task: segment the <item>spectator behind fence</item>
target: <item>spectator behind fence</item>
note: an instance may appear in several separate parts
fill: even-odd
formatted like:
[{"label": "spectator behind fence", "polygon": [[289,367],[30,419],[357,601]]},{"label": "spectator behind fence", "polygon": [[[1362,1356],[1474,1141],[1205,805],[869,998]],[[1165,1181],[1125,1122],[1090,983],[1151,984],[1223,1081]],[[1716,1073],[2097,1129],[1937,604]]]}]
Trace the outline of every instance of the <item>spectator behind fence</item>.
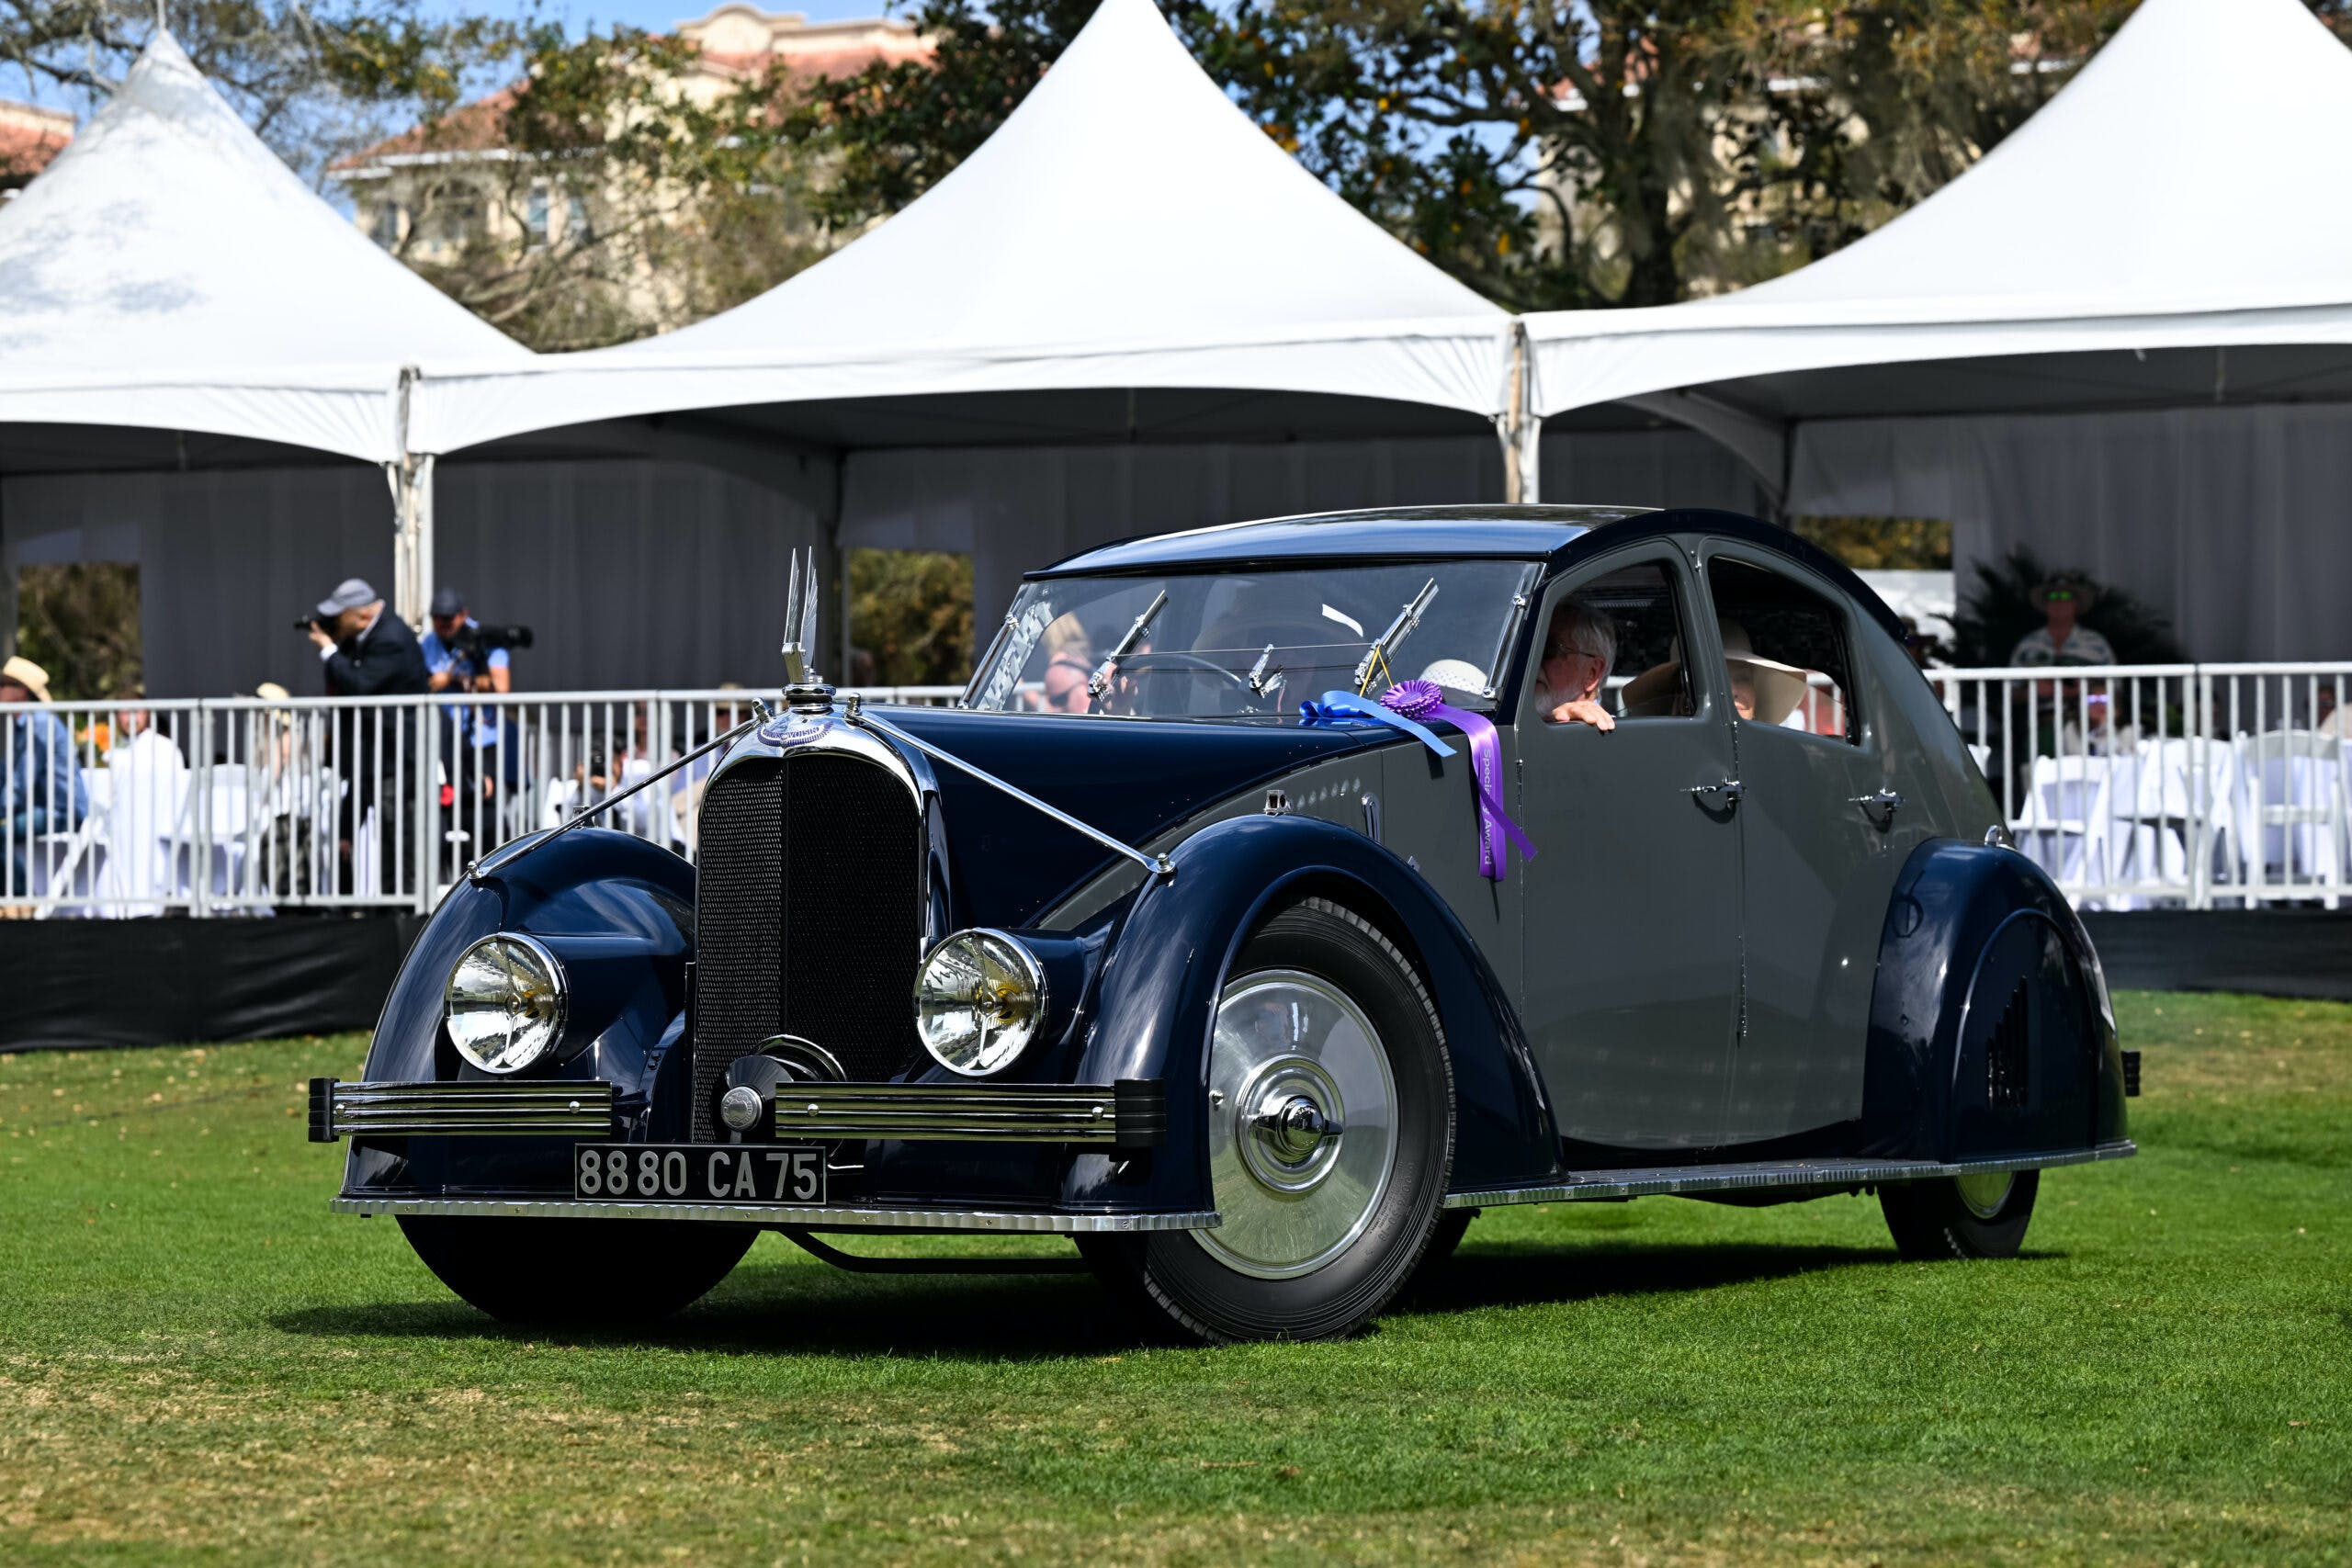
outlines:
[{"label": "spectator behind fence", "polygon": [[[505,647],[478,649],[468,646],[467,631],[480,632],[479,623],[470,616],[463,595],[456,588],[445,586],[435,592],[429,607],[430,627],[419,643],[432,691],[490,691],[502,694],[511,691],[511,661]],[[478,681],[487,675],[486,686]]]},{"label": "spectator behind fence", "polygon": [[2024,668],[2076,667],[2114,664],[2115,657],[2111,647],[2100,632],[2077,623],[2098,603],[2098,589],[2082,572],[2062,570],[2035,588],[2030,596],[2033,605],[2045,615],[2045,626],[2026,635],[2014,646],[2010,657],[2011,666]]},{"label": "spectator behind fence", "polygon": [[253,694],[271,705],[259,715],[253,741],[254,773],[249,787],[265,826],[258,851],[263,858],[263,885],[297,897],[317,891],[311,814],[320,798],[316,781],[311,775],[310,731],[299,719],[288,689],[277,682],[263,682]]},{"label": "spectator behind fence", "polygon": [[361,696],[424,694],[432,689],[416,637],[397,616],[386,615],[384,602],[363,579],[345,579],[317,608],[309,634],[324,664],[327,695]]},{"label": "spectator behind fence", "polygon": [[[7,719],[6,732],[5,820],[11,879],[6,894],[12,902],[30,897],[28,849],[33,838],[71,833],[86,816],[87,803],[68,728],[54,713],[18,712]],[[0,705],[51,701],[47,671],[22,657],[11,657],[0,665]]]},{"label": "spectator behind fence", "polygon": [[[348,860],[369,807],[376,807],[379,860],[382,874],[377,892],[390,894],[401,889],[399,863],[413,829],[395,826],[402,807],[415,798],[417,739],[413,710],[398,706],[389,710],[347,710],[338,721],[338,764],[352,784],[344,801],[339,835],[340,853]],[[332,696],[424,695],[430,691],[429,679],[416,637],[363,579],[347,579],[318,604],[309,634],[322,653],[327,694]],[[352,888],[358,886],[355,863]]]}]

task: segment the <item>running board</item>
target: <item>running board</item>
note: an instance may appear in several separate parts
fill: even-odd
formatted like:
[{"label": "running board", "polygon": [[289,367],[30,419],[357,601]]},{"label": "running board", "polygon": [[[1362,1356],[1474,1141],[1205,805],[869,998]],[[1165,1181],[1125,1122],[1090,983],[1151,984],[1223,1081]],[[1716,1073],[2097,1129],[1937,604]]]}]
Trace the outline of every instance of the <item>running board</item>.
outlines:
[{"label": "running board", "polygon": [[1811,1188],[1839,1190],[1970,1175],[2019,1171],[2127,1158],[2138,1153],[2135,1143],[2124,1140],[2086,1148],[1947,1163],[1863,1159],[1734,1163],[1571,1173],[1560,1179],[1535,1185],[1464,1190],[1448,1194],[1442,1206],[1449,1209],[1472,1209],[1516,1204],[1620,1200],[1637,1197],[1757,1190]]}]

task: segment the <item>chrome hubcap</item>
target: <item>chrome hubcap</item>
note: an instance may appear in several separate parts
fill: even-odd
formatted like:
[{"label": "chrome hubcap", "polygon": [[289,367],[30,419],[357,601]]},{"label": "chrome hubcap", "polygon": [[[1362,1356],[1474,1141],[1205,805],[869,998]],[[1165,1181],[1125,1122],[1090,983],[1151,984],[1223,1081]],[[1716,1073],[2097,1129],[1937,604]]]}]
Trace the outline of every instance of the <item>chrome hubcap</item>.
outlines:
[{"label": "chrome hubcap", "polygon": [[1204,1248],[1238,1271],[1261,1278],[1286,1278],[1313,1271],[1339,1255],[1361,1235],[1386,1189],[1396,1156],[1395,1087],[1386,1055],[1366,1015],[1343,993],[1317,976],[1277,970],[1253,975],[1229,987],[1220,1001],[1210,1062],[1210,1166],[1220,1225],[1194,1234]]},{"label": "chrome hubcap", "polygon": [[1996,1217],[2007,1201],[2015,1181],[2015,1172],[1988,1172],[1965,1175],[1955,1178],[1955,1185],[1963,1205],[1978,1218],[1988,1220]]}]

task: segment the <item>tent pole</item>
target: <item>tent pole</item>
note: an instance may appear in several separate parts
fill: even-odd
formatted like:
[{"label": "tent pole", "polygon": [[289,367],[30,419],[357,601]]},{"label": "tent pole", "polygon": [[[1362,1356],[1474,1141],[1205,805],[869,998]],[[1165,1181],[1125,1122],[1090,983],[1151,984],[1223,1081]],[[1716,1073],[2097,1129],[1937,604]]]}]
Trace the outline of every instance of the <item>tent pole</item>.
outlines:
[{"label": "tent pole", "polygon": [[421,630],[434,589],[435,573],[435,455],[424,454],[409,457],[407,488],[412,564],[414,577],[409,617]]},{"label": "tent pole", "polygon": [[1510,360],[1505,412],[1497,427],[1503,447],[1504,466],[1503,487],[1505,502],[1512,504],[1533,504],[1539,500],[1540,478],[1537,457],[1541,422],[1532,412],[1533,374],[1529,340],[1523,321],[1514,318],[1510,325]]},{"label": "tent pole", "polygon": [[431,586],[431,456],[418,457],[409,450],[409,427],[413,389],[420,373],[415,366],[404,366],[400,372],[394,407],[396,460],[386,466],[395,501],[392,611],[415,628],[422,629]]}]

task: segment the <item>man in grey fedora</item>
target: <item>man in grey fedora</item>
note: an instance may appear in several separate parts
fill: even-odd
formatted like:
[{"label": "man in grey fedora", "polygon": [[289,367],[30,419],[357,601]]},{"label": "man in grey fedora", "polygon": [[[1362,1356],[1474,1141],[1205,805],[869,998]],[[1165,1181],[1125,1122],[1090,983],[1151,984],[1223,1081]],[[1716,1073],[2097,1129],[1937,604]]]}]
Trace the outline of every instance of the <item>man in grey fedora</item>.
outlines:
[{"label": "man in grey fedora", "polygon": [[[415,860],[413,800],[419,774],[417,710],[410,705],[346,710],[338,719],[338,750],[352,787],[344,799],[339,835],[343,854],[348,857],[368,807],[376,806],[381,893],[391,894],[401,887],[401,863]],[[363,579],[347,579],[317,605],[309,635],[321,655],[329,696],[421,696],[429,691],[429,678],[416,637]]]}]

